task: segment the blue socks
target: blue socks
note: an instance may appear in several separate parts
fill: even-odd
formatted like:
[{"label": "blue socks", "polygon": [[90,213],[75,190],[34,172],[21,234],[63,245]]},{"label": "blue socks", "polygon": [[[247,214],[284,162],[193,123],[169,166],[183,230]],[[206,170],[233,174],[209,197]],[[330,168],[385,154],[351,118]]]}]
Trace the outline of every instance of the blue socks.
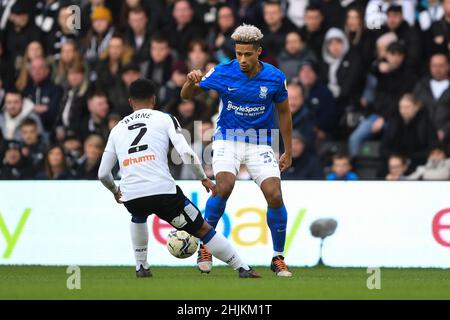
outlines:
[{"label": "blue socks", "polygon": [[216,234],[216,230],[215,232],[214,228],[211,228],[201,239],[201,242],[202,240],[203,244],[207,244]]},{"label": "blue socks", "polygon": [[287,216],[287,212],[284,204],[279,208],[272,208],[268,207],[267,214],[267,222],[272,235],[273,247],[274,251],[279,253],[283,253],[285,244],[286,236]]},{"label": "blue socks", "polygon": [[207,201],[205,211],[205,220],[215,229],[217,225],[225,210],[226,204],[226,200],[223,200],[221,197],[217,196],[213,196],[215,197],[210,197]]}]

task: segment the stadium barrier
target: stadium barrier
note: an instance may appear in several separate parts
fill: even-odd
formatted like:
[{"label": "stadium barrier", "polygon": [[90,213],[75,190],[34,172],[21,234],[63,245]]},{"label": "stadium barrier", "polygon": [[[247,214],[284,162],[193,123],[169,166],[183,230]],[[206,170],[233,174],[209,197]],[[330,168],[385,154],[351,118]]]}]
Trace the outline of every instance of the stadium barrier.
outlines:
[{"label": "stadium barrier", "polygon": [[[283,195],[288,214],[286,250],[286,261],[293,266],[315,266],[321,257],[326,265],[337,267],[450,267],[450,182],[362,182],[284,181],[283,186]],[[48,182],[44,181],[0,182],[0,264],[79,265],[133,265],[134,261],[129,234],[129,215],[124,207],[116,204],[112,196],[99,182],[75,181]],[[238,182],[227,204],[226,212],[217,229],[223,232],[250,265],[267,265],[272,255],[271,235],[266,223],[266,203],[261,192],[253,182]],[[186,259],[176,259],[170,255],[165,246],[165,238],[172,227],[152,215],[149,219],[149,262],[155,265],[195,265],[196,255]],[[178,184],[194,203],[203,211],[208,196],[198,181],[183,181]],[[322,218],[329,218],[337,221],[337,228],[333,234],[325,238],[321,249],[321,239],[312,236],[310,228],[315,221]]]}]

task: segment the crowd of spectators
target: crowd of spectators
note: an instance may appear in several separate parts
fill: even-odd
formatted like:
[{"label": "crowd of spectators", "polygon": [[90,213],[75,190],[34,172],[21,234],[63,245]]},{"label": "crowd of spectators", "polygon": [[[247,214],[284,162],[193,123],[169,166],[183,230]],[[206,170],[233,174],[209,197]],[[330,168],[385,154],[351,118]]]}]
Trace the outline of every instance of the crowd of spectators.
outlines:
[{"label": "crowd of spectators", "polygon": [[[305,179],[349,180],[362,179],[412,180],[450,180],[450,174],[450,54],[450,0],[121,0],[0,0],[0,179],[96,179],[100,160],[110,129],[132,111],[128,103],[128,88],[133,81],[141,77],[152,79],[158,86],[157,107],[176,116],[201,151],[208,146],[218,111],[218,95],[214,92],[205,92],[191,101],[182,101],[179,94],[189,71],[198,68],[205,73],[216,65],[234,59],[233,30],[242,23],[257,25],[264,34],[262,60],[277,66],[286,74],[294,130],[292,140],[293,166],[281,176],[286,179]],[[193,175],[180,164],[171,167],[176,179],[190,179]],[[243,166],[238,178],[247,180],[249,176]],[[210,165],[205,164],[207,175],[213,175]]]}]

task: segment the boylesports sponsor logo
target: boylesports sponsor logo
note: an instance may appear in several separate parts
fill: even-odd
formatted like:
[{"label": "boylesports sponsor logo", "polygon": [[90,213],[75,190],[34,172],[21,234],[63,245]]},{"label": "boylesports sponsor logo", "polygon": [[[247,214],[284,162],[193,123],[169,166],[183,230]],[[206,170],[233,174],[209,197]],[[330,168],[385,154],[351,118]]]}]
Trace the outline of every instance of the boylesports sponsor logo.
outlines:
[{"label": "boylesports sponsor logo", "polygon": [[123,166],[125,167],[135,164],[149,161],[153,161],[156,160],[156,156],[152,154],[150,155],[146,155],[138,157],[133,158],[133,157],[123,160]]},{"label": "boylesports sponsor logo", "polygon": [[230,100],[227,105],[227,110],[232,110],[236,112],[237,114],[254,115],[264,113],[266,107],[264,105],[262,106],[242,106],[234,105]]}]

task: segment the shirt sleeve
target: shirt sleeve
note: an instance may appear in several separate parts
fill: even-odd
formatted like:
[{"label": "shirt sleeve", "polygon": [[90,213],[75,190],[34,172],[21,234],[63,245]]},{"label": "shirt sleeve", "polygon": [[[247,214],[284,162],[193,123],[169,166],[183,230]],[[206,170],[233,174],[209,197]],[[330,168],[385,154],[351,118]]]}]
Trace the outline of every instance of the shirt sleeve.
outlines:
[{"label": "shirt sleeve", "polygon": [[112,137],[113,135],[113,131],[111,131],[108,139],[107,144],[104,151],[116,154],[116,152],[114,142]]},{"label": "shirt sleeve", "polygon": [[217,66],[213,68],[209,70],[209,72],[205,74],[199,84],[200,88],[204,89],[205,90],[210,90],[212,89],[217,91],[220,92],[222,87],[221,79],[220,74],[220,69],[217,68]]},{"label": "shirt sleeve", "polygon": [[274,95],[273,101],[276,103],[280,103],[284,101],[288,98],[287,85],[287,83],[285,75],[282,72],[281,74],[280,81],[278,89]]},{"label": "shirt sleeve", "polygon": [[111,171],[115,165],[117,161],[117,157],[115,153],[112,153],[105,150],[103,154],[98,173],[99,180],[101,181],[103,185],[113,193],[117,192],[118,190],[117,186],[115,185],[113,177],[111,173]]},{"label": "shirt sleeve", "polygon": [[204,171],[200,161],[198,157],[192,149],[188,144],[182,133],[180,124],[177,119],[173,116],[169,115],[170,119],[168,125],[168,131],[169,137],[172,143],[179,154],[184,164],[191,165],[192,170],[198,180],[202,180],[206,178],[206,175]]}]

